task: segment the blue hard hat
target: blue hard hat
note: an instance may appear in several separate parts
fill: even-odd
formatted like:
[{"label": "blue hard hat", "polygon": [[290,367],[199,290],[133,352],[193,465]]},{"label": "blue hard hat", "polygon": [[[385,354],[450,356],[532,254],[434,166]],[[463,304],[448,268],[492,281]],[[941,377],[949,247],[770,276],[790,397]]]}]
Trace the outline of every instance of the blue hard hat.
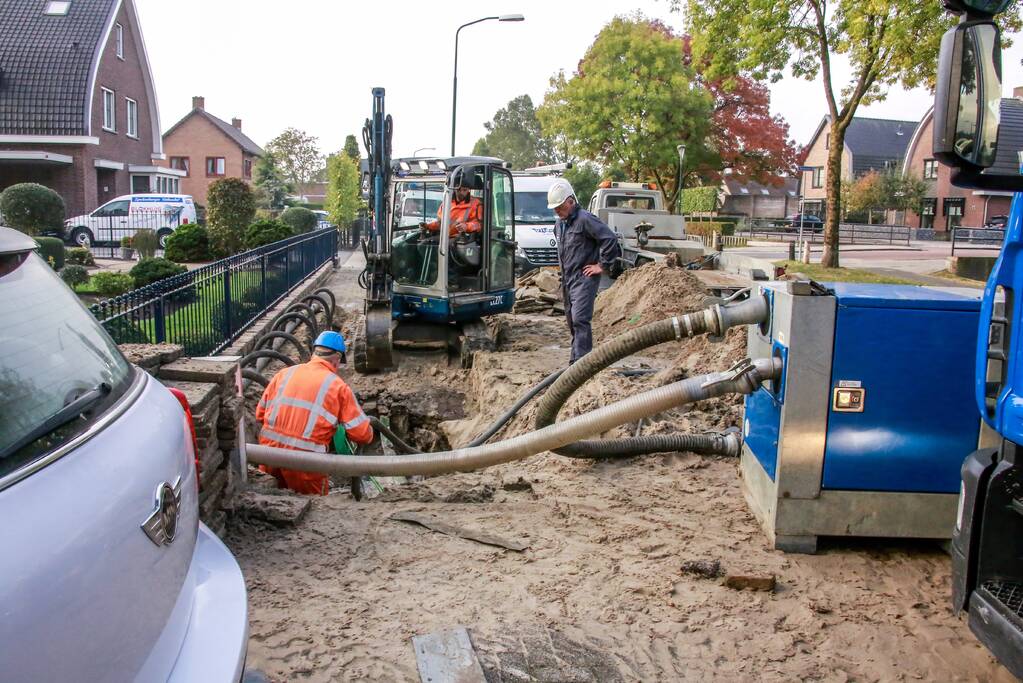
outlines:
[{"label": "blue hard hat", "polygon": [[319,334],[313,345],[331,349],[340,353],[346,352],[346,345],[344,337],[341,333],[334,331],[324,331]]}]

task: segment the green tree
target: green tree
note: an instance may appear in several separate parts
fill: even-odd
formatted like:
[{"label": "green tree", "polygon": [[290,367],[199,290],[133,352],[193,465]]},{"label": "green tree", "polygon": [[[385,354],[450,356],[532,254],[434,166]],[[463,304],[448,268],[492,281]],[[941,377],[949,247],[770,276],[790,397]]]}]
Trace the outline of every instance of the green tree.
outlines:
[{"label": "green tree", "polygon": [[348,225],[356,216],[358,210],[363,204],[361,197],[360,176],[358,162],[344,153],[328,156],[327,165],[327,194],[325,202],[325,209],[330,217],[331,222],[340,227]]},{"label": "green tree", "polygon": [[65,205],[61,196],[49,188],[36,183],[21,183],[10,186],[0,193],[0,215],[6,225],[32,236],[43,231],[58,231],[62,228],[65,215]]},{"label": "green tree", "polygon": [[873,211],[889,211],[904,212],[918,209],[928,190],[926,183],[921,179],[897,170],[888,170],[882,173],[872,171],[852,181],[843,181],[843,215],[867,213],[867,223],[873,223]]},{"label": "green tree", "polygon": [[[693,36],[693,59],[706,61],[711,78],[725,78],[745,75],[777,81],[788,66],[795,77],[814,81],[820,75],[831,125],[825,185],[828,193],[823,266],[839,267],[838,225],[841,211],[841,163],[845,134],[860,105],[883,100],[889,88],[897,84],[907,88],[934,83],[941,34],[956,21],[943,10],[941,3],[910,0],[887,0],[883,2],[849,0],[684,0],[686,23]],[[837,93],[831,62],[837,54],[846,57],[852,68],[851,80]],[[1020,27],[1018,8],[1003,20],[1004,36]],[[683,0],[670,0],[675,9],[681,9]]]},{"label": "green tree", "polygon": [[361,154],[358,142],[355,135],[348,135],[346,138],[343,150],[346,155],[357,162],[361,159]]},{"label": "green tree", "polygon": [[257,160],[254,171],[254,184],[261,192],[268,208],[279,209],[283,207],[286,196],[294,189],[285,179],[277,158],[273,152],[267,152]]},{"label": "green tree", "polygon": [[245,229],[252,223],[256,208],[254,194],[247,183],[237,178],[224,178],[214,181],[209,187],[207,197],[207,223],[211,248],[220,256],[231,255],[240,252]]},{"label": "green tree", "polygon": [[280,221],[289,226],[294,234],[308,233],[316,229],[319,220],[318,216],[309,209],[296,206],[287,208],[280,216]]},{"label": "green tree", "polygon": [[293,185],[311,182],[322,169],[324,160],[318,146],[318,138],[296,128],[288,128],[266,145],[266,151],[275,157],[283,175],[284,180]]},{"label": "green tree", "polygon": [[601,179],[600,170],[592,163],[583,162],[574,165],[571,169],[567,169],[563,174],[564,178],[569,181],[575,191],[578,202],[585,207],[589,202]]},{"label": "green tree", "polygon": [[556,142],[552,139],[544,137],[536,111],[529,95],[522,95],[512,100],[495,114],[493,120],[483,125],[488,132],[486,136],[478,140],[473,150],[473,154],[498,157],[510,163],[513,168],[523,169],[538,165],[557,163],[565,160],[563,154],[559,154]]},{"label": "green tree", "polygon": [[604,27],[586,53],[575,74],[569,79],[562,73],[555,76],[538,114],[545,133],[563,137],[571,151],[585,158],[597,160],[604,166],[620,166],[629,178],[636,181],[655,180],[664,195],[666,205],[673,208],[680,185],[677,144],[686,144],[686,167],[696,167],[714,154],[707,141],[713,103],[709,94],[697,85],[694,70],[684,62],[684,44],[660,24],[637,14],[631,17],[617,17]]}]

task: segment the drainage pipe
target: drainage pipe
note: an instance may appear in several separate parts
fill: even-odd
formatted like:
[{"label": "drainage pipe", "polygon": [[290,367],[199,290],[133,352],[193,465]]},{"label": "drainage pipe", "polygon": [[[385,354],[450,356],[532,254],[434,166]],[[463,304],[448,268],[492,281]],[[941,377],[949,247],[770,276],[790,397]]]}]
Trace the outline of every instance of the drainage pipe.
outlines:
[{"label": "drainage pipe", "polygon": [[583,438],[678,406],[732,393],[749,394],[764,381],[777,378],[781,371],[780,359],[747,360],[726,371],[693,377],[639,394],[550,426],[500,442],[444,452],[388,456],[338,455],[286,449],[262,445],[240,444],[241,467],[243,471],[248,462],[348,477],[365,475],[392,476],[436,475],[474,470],[522,459],[576,442]]}]

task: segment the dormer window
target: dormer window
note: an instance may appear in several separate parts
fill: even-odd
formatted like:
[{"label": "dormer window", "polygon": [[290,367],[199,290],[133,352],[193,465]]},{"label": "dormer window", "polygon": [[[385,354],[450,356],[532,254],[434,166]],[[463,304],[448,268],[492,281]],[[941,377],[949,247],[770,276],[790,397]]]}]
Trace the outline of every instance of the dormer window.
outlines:
[{"label": "dormer window", "polygon": [[45,15],[62,16],[67,15],[70,5],[70,1],[58,1],[54,0],[47,3],[45,11]]},{"label": "dormer window", "polygon": [[118,22],[115,26],[116,56],[120,59],[124,60],[123,27]]}]

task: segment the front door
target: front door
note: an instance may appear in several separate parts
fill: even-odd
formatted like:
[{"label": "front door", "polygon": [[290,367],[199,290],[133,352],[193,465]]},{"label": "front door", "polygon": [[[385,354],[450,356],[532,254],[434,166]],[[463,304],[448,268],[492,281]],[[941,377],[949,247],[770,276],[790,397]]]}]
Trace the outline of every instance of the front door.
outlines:
[{"label": "front door", "polygon": [[102,205],[109,201],[118,195],[116,184],[116,172],[112,169],[96,168],[97,180],[97,204]]}]

